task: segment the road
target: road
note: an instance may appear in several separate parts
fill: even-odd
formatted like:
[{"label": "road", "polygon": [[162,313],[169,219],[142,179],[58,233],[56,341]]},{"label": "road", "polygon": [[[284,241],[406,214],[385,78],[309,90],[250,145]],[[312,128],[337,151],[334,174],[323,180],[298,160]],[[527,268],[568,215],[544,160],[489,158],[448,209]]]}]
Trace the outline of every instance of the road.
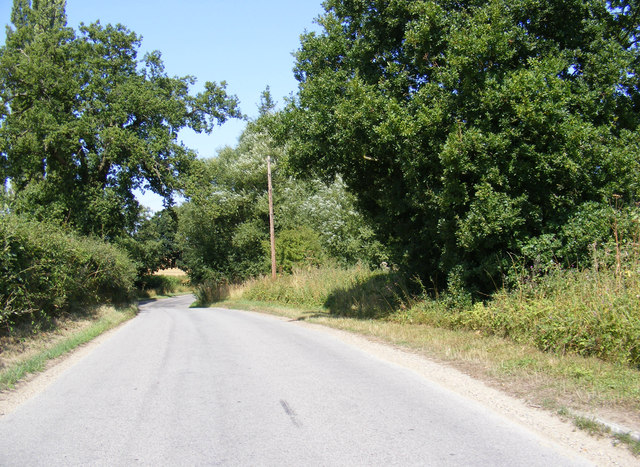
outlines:
[{"label": "road", "polygon": [[190,309],[191,296],[163,300],[142,306],[140,314],[64,373],[44,391],[0,419],[0,465],[320,465],[525,466],[590,465],[583,460],[487,408],[462,397],[409,370],[378,359],[322,331],[256,313],[218,309]]}]

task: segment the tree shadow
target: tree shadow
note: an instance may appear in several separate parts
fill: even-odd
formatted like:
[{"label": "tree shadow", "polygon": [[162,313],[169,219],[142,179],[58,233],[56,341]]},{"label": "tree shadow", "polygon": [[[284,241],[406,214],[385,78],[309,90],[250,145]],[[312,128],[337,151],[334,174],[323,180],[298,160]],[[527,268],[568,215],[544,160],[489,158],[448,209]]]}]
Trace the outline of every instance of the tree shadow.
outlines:
[{"label": "tree shadow", "polygon": [[329,310],[329,315],[361,319],[376,319],[385,318],[410,305],[411,295],[406,278],[398,273],[385,273],[381,272],[353,286],[337,289],[331,293],[324,304],[325,308]]}]

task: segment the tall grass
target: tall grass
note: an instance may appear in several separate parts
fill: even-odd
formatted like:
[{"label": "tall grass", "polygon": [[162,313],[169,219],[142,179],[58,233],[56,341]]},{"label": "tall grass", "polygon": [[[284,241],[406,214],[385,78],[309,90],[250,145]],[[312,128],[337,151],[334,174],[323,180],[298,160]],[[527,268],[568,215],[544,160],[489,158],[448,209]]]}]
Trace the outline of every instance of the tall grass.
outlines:
[{"label": "tall grass", "polygon": [[244,299],[272,302],[289,305],[295,305],[310,308],[323,308],[333,314],[366,318],[380,317],[392,313],[408,295],[405,283],[398,274],[378,270],[374,271],[362,265],[357,265],[350,268],[328,267],[298,269],[289,275],[282,275],[275,279],[268,277],[259,278],[246,283],[242,295]]},{"label": "tall grass", "polygon": [[617,244],[612,251],[596,256],[591,267],[583,269],[564,269],[556,268],[541,276],[533,274],[522,274],[512,290],[499,290],[488,302],[471,304],[455,309],[443,306],[442,300],[424,299],[406,311],[395,313],[394,319],[455,329],[466,329],[509,338],[515,341],[533,344],[539,349],[563,354],[570,353],[586,356],[595,356],[606,361],[627,364],[640,369],[640,265],[637,242],[622,246]]},{"label": "tall grass", "polygon": [[[640,250],[637,243],[628,243],[597,254],[592,267],[581,269],[554,269],[542,275],[522,272],[514,288],[498,290],[488,301],[473,303],[464,295],[448,292],[436,298],[427,296],[411,297],[406,284],[397,274],[383,271],[373,271],[361,266],[344,269],[331,267],[300,269],[272,280],[269,276],[249,281],[242,285],[242,299],[324,310],[336,315],[364,318],[376,318],[399,322],[430,325],[443,328],[472,330],[487,335],[496,335],[521,343],[531,344],[544,351],[597,357],[603,360],[640,368]],[[229,286],[223,286],[211,292],[208,298],[212,301],[229,297]]]}]

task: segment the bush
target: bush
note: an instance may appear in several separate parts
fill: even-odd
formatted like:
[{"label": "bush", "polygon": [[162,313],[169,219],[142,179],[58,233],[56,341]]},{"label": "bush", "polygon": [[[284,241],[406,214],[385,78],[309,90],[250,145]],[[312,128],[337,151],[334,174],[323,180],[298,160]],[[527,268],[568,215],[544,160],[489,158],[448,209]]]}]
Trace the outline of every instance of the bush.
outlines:
[{"label": "bush", "polygon": [[97,239],[77,236],[51,224],[38,222],[9,214],[0,214],[0,308],[0,324],[15,321],[24,315],[39,314],[46,317],[51,317],[63,312],[71,311],[77,306],[95,304],[103,302],[125,302],[131,298],[135,276],[135,269],[127,255],[115,247]]},{"label": "bush", "polygon": [[308,227],[304,226],[294,229],[290,229],[280,232],[276,239],[276,255],[278,267],[289,274],[296,268],[315,266],[319,266],[324,262],[325,256],[319,234]]}]

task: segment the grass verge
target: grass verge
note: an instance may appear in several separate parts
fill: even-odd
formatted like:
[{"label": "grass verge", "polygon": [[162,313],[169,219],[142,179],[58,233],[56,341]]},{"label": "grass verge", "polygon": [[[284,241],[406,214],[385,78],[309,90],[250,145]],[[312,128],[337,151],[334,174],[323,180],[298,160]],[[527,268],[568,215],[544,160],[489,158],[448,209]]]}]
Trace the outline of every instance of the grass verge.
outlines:
[{"label": "grass verge", "polygon": [[134,317],[136,313],[136,306],[118,309],[106,306],[95,309],[81,320],[68,318],[60,320],[52,331],[34,333],[3,340],[2,353],[2,368],[0,372],[0,390],[12,389],[18,381],[22,380],[25,376],[43,371],[49,361],[59,357],[88,342],[103,333]]}]

